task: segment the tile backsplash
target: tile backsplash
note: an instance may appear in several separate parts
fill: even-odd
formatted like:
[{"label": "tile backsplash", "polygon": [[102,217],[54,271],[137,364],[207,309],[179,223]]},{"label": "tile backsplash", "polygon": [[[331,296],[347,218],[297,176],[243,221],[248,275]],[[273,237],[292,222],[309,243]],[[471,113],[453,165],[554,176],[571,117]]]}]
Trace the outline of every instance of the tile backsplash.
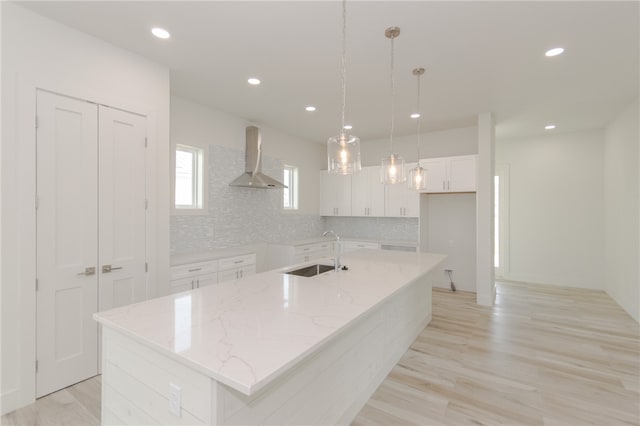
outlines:
[{"label": "tile backsplash", "polygon": [[[230,187],[229,183],[241,174],[245,168],[245,151],[210,144],[208,154],[208,213],[201,215],[172,215],[171,220],[171,252],[173,253],[241,246],[258,243],[271,243],[309,238],[321,235],[324,228],[323,221],[319,216],[294,213],[283,210],[283,190]],[[282,181],[283,166],[280,160],[263,155],[262,167],[264,173]]]}]

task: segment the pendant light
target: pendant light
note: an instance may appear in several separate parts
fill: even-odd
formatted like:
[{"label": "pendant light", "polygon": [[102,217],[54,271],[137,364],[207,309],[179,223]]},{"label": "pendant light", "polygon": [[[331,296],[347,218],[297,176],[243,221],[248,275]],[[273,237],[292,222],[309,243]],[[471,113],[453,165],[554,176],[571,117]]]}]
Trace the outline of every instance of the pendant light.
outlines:
[{"label": "pendant light", "polygon": [[390,27],[385,30],[385,36],[391,40],[390,80],[391,82],[391,119],[390,142],[390,155],[381,161],[381,182],[386,185],[404,183],[406,180],[404,164],[404,159],[393,152],[394,113],[394,97],[395,93],[394,78],[394,39],[400,35],[400,28],[396,27]]},{"label": "pendant light", "polygon": [[330,137],[327,142],[328,170],[329,173],[346,175],[361,171],[360,146],[360,139],[356,136],[350,134],[345,127],[346,93],[346,0],[342,0],[342,55],[341,59],[342,67],[341,71],[342,93],[342,100],[341,129],[338,135]]},{"label": "pendant light", "polygon": [[415,68],[412,72],[417,78],[417,107],[416,111],[417,117],[416,116],[417,124],[417,146],[418,162],[415,168],[414,168],[409,172],[408,185],[409,188],[419,191],[425,188],[426,184],[426,170],[420,166],[419,159],[420,161],[420,124],[421,120],[420,101],[420,79],[426,70],[423,68]]}]

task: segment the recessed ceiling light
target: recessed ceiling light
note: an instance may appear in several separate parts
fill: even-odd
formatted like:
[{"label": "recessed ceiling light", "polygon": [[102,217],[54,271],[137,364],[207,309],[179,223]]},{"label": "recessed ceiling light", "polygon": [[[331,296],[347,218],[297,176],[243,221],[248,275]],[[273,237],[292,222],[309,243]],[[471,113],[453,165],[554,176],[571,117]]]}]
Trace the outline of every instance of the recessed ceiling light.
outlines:
[{"label": "recessed ceiling light", "polygon": [[262,82],[257,78],[250,78],[246,81],[250,84],[253,85],[258,85]]},{"label": "recessed ceiling light", "polygon": [[419,113],[413,113],[409,116],[414,119],[421,117],[420,116],[422,115]]},{"label": "recessed ceiling light", "polygon": [[305,109],[306,111],[311,112],[316,111],[316,107],[314,106],[307,106]]},{"label": "recessed ceiling light", "polygon": [[552,124],[551,124],[544,126],[545,130],[552,130],[556,128],[556,125]]},{"label": "recessed ceiling light", "polygon": [[558,48],[553,48],[547,51],[546,50],[545,56],[550,57],[556,56],[561,54],[564,52],[564,48],[560,47],[556,47]]},{"label": "recessed ceiling light", "polygon": [[354,127],[353,126],[349,124],[345,124],[347,125],[344,125],[344,129],[346,130],[350,130]]},{"label": "recessed ceiling light", "polygon": [[156,27],[151,29],[152,34],[157,37],[161,39],[166,39],[170,38],[170,33],[166,30],[162,28]]}]

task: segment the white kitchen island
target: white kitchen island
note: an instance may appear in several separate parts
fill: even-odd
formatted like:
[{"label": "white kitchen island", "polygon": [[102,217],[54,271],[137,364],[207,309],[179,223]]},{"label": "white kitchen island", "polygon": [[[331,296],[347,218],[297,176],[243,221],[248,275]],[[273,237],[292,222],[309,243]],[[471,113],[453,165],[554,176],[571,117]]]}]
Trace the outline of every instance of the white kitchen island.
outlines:
[{"label": "white kitchen island", "polygon": [[349,424],[431,318],[431,288],[441,277],[445,256],[437,254],[360,250],[343,255],[342,263],[349,267],[348,271],[330,272],[307,278],[282,273],[295,268],[285,268],[147,301],[96,314],[95,319],[103,325],[102,388],[102,424],[207,424],[212,425],[301,424]]}]

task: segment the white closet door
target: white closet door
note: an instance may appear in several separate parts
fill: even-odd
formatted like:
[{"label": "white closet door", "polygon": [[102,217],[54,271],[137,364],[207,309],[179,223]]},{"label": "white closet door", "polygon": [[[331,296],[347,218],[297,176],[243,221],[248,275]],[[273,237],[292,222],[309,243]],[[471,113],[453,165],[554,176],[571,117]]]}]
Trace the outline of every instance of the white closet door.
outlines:
[{"label": "white closet door", "polygon": [[97,202],[97,105],[41,91],[37,91],[37,193],[38,199],[37,222],[37,274],[39,286],[37,293],[37,354],[38,366],[35,396],[39,397],[97,374],[97,324],[91,317],[97,309]]},{"label": "white closet door", "polygon": [[99,179],[99,274],[99,307],[101,311],[145,300],[147,295],[145,266],[146,256],[146,177],[145,153],[146,117],[107,107],[99,106],[99,156],[100,160]]}]

